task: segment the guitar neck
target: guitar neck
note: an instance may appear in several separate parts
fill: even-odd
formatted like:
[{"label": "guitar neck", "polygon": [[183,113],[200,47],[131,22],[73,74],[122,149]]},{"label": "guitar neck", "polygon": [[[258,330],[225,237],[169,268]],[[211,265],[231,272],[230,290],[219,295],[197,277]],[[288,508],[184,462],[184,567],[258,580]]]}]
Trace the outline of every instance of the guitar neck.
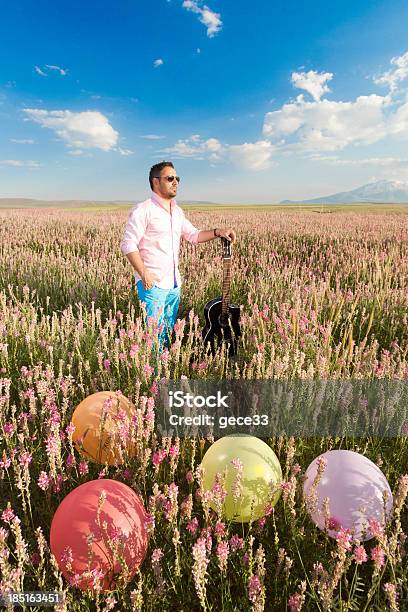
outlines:
[{"label": "guitar neck", "polygon": [[230,299],[231,270],[231,258],[227,258],[223,260],[223,277],[222,300],[222,316],[225,317],[228,315]]}]

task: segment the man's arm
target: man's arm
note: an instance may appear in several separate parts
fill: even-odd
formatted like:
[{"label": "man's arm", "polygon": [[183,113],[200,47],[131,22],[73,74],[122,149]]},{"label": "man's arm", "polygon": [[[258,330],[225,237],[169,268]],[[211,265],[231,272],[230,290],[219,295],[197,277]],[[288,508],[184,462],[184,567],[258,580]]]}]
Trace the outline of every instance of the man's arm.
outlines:
[{"label": "man's arm", "polygon": [[194,244],[210,241],[216,238],[225,237],[233,243],[236,241],[236,234],[234,230],[230,229],[221,229],[217,228],[209,230],[199,230],[185,217],[184,212],[180,209],[183,215],[182,234],[183,238]]},{"label": "man's arm", "polygon": [[148,220],[144,203],[131,211],[125,228],[123,240],[121,242],[120,247],[122,252],[127,258],[133,268],[140,276],[145,289],[150,289],[154,284],[157,279],[145,267],[140,255],[138,248],[139,243],[148,225]]},{"label": "man's arm", "polygon": [[234,230],[230,229],[224,229],[216,228],[209,230],[201,230],[199,233],[197,242],[200,243],[209,241],[218,238],[223,237],[229,239],[233,244],[236,240],[236,234]]},{"label": "man's arm", "polygon": [[153,287],[155,281],[158,279],[148,271],[145,267],[140,255],[138,251],[132,251],[134,252],[127,253],[126,256],[132,266],[140,276],[145,289],[149,289]]}]

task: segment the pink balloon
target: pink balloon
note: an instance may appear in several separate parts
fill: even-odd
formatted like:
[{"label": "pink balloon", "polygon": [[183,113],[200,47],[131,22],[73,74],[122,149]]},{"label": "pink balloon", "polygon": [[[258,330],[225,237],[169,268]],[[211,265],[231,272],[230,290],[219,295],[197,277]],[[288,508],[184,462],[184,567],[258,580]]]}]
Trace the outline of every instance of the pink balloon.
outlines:
[{"label": "pink balloon", "polygon": [[[82,589],[95,589],[95,576],[99,576],[102,590],[116,589],[115,577],[124,569],[118,558],[124,558],[128,568],[127,582],[132,578],[143,561],[147,551],[148,541],[146,526],[146,512],[140,497],[128,486],[118,481],[107,479],[99,479],[82,484],[69,493],[57,508],[52,521],[50,536],[50,548],[56,559],[60,570],[69,583]],[[101,507],[98,521],[98,507],[103,491],[106,497]],[[92,532],[94,541],[88,544],[87,540]],[[114,549],[117,545],[118,550],[114,561]],[[89,554],[91,559],[88,566]]]},{"label": "pink balloon", "polygon": [[[303,491],[307,507],[313,521],[321,530],[327,529],[330,536],[335,538],[340,528],[348,529],[354,534],[354,539],[369,540],[374,536],[369,526],[370,518],[383,524],[385,510],[385,520],[391,514],[393,506],[393,497],[388,481],[380,469],[366,457],[358,453],[347,450],[333,450],[324,453],[312,461],[306,472]],[[319,462],[324,459],[328,461],[316,489],[316,500],[314,505],[312,486],[316,476]],[[325,497],[329,498],[329,520],[326,520],[323,503]],[[387,496],[385,505],[383,495],[384,491]]]}]

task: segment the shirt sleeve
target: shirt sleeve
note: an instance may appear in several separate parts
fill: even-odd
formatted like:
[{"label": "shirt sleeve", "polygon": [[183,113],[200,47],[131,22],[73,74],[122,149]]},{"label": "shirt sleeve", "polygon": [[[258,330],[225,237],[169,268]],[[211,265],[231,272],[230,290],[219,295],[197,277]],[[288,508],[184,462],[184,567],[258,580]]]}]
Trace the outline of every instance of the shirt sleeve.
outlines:
[{"label": "shirt sleeve", "polygon": [[146,208],[142,204],[131,210],[125,227],[123,239],[120,244],[120,248],[123,255],[127,255],[127,254],[138,250],[139,243],[143,236],[148,226],[148,217]]},{"label": "shirt sleeve", "polygon": [[198,238],[200,230],[195,227],[185,216],[183,210],[182,212],[183,216],[181,232],[182,237],[191,243],[195,245],[198,243]]}]

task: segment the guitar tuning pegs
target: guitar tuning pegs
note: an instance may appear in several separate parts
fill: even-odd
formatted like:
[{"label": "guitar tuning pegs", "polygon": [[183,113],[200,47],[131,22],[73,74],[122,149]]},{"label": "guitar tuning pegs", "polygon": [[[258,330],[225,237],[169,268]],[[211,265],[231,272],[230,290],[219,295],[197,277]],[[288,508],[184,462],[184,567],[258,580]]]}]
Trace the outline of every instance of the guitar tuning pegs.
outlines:
[{"label": "guitar tuning pegs", "polygon": [[230,241],[226,238],[222,237],[221,239],[222,243],[223,257],[226,258],[231,258],[232,254],[232,246]]}]

